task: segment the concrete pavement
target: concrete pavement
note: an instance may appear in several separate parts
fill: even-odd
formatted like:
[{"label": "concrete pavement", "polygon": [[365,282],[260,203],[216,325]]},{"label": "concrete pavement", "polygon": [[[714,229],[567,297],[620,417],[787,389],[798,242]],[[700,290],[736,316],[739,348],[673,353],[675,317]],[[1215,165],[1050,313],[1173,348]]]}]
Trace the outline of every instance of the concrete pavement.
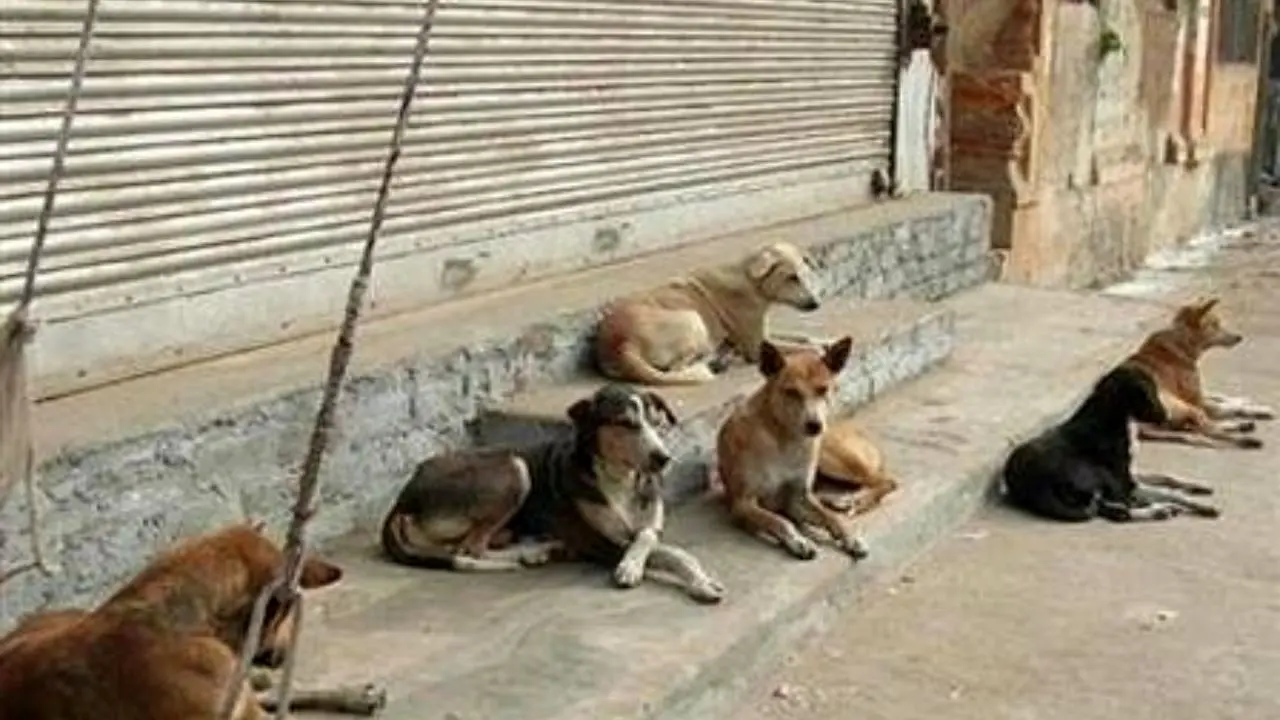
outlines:
[{"label": "concrete pavement", "polygon": [[[870,592],[867,602],[835,621],[806,647],[800,648],[730,716],[738,720],[878,720],[1275,720],[1280,714],[1280,521],[1280,420],[1259,428],[1267,447],[1259,451],[1211,450],[1148,444],[1139,449],[1138,467],[1209,482],[1224,513],[1216,522],[1182,517],[1167,523],[1129,526],[1098,522],[1083,526],[1049,524],[997,506],[985,507],[967,525],[900,574],[896,581]],[[1232,351],[1217,351],[1205,362],[1209,388],[1280,406],[1280,241],[1274,231],[1235,237],[1225,244],[1209,241],[1175,257],[1154,258],[1153,267],[1113,292],[1148,297],[1214,289],[1222,293],[1225,317],[1247,335],[1247,341]]]}]

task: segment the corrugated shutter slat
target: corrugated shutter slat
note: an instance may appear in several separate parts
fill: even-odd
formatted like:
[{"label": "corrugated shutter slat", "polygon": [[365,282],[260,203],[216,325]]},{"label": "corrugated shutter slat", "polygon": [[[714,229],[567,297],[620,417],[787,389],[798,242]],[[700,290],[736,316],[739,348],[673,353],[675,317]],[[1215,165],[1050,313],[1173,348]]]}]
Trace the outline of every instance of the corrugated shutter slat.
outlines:
[{"label": "corrugated shutter slat", "polygon": [[[556,214],[602,203],[633,209],[654,193],[687,189],[691,196],[729,193],[805,167],[862,175],[885,163],[893,108],[895,1],[744,0],[443,0],[388,212],[384,253],[403,254],[466,240],[458,227],[510,218],[512,228],[555,221]],[[202,283],[239,282],[256,266],[300,273],[316,264],[346,263],[363,234],[419,15],[418,2],[264,0],[105,0],[41,278],[41,293],[82,292],[144,280],[149,294],[191,292],[183,273],[199,268]],[[82,4],[63,0],[8,0],[0,11],[0,302],[10,300],[19,286],[81,19]]]}]

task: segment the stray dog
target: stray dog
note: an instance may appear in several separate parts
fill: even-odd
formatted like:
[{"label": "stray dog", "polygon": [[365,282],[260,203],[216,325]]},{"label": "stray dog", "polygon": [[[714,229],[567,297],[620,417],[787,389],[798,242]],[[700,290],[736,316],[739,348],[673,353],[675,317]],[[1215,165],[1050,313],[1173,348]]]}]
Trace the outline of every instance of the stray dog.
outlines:
[{"label": "stray dog", "polygon": [[795,523],[825,527],[839,548],[859,560],[868,554],[864,542],[843,525],[841,515],[825,506],[816,496],[814,487],[823,433],[826,428],[829,397],[837,377],[851,356],[852,340],[845,336],[821,351],[806,348],[786,355],[769,341],[761,343],[759,368],[766,382],[733,411],[718,431],[717,443],[718,473],[732,517],[744,529],[776,540],[790,554],[805,561],[817,557],[816,545],[798,530]]},{"label": "stray dog", "polygon": [[654,385],[695,384],[710,381],[727,367],[734,352],[753,364],[758,364],[760,343],[766,336],[766,315],[770,305],[783,304],[808,313],[819,308],[817,278],[810,259],[794,245],[779,242],[762,249],[740,262],[697,272],[656,289],[614,301],[606,309],[597,329],[596,358],[601,371],[610,378]]},{"label": "stray dog", "polygon": [[[660,475],[672,459],[655,427],[678,422],[669,405],[659,395],[610,383],[568,408],[574,436],[521,450],[489,449],[448,454],[424,461],[401,492],[383,524],[382,545],[387,555],[400,564],[465,571],[502,571],[543,564],[559,553],[613,566],[615,583],[621,587],[638,586],[648,566],[672,573],[685,583],[687,593],[698,602],[719,603],[725,591],[688,552],[661,541],[665,518]],[[539,541],[505,547],[510,541],[531,537]]]},{"label": "stray dog", "polygon": [[900,484],[887,472],[883,456],[879,448],[866,437],[852,419],[845,419],[832,424],[822,435],[815,486],[819,499],[830,509],[856,515],[866,513],[879,505],[884,498],[896,490]]},{"label": "stray dog", "polygon": [[1245,399],[1206,393],[1202,387],[1198,362],[1203,353],[1214,347],[1232,348],[1242,341],[1242,335],[1225,329],[1214,308],[1219,303],[1215,297],[1189,304],[1178,309],[1170,325],[1151,334],[1125,364],[1144,370],[1154,378],[1159,388],[1159,397],[1169,416],[1168,421],[1160,425],[1145,423],[1139,425],[1138,438],[1144,440],[1165,441],[1204,447],[1232,446],[1247,449],[1260,449],[1264,443],[1258,438],[1243,434],[1253,432],[1256,420],[1274,419],[1274,410]]},{"label": "stray dog", "polygon": [[1156,383],[1146,372],[1123,364],[1102,377],[1076,411],[1065,422],[1014,448],[1002,469],[1006,499],[1015,506],[1049,519],[1076,522],[1102,517],[1113,521],[1164,520],[1186,511],[1202,517],[1218,517],[1218,509],[1155,488],[1160,486],[1194,495],[1210,495],[1210,488],[1160,475],[1135,477],[1132,473],[1130,422],[1162,423],[1169,417],[1159,400]]},{"label": "stray dog", "polygon": [[[284,567],[284,554],[255,527],[239,525],[186,541],[156,558],[123,588],[94,611],[66,610],[31,615],[0,641],[0,720],[71,720],[97,718],[116,720],[217,720],[225,694],[237,670],[245,631],[258,597]],[[275,668],[284,664],[296,608],[269,600],[255,666]],[[334,584],[343,577],[340,568],[310,556],[302,568],[301,587],[310,590]],[[266,720],[247,680],[232,717],[236,720]]]}]

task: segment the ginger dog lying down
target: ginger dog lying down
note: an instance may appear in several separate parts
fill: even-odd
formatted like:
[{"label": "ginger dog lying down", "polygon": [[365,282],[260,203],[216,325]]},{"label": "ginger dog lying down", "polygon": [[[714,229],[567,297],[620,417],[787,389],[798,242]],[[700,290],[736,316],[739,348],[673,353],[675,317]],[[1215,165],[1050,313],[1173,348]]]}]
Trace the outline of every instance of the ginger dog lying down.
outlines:
[{"label": "ginger dog lying down", "polygon": [[[119,591],[94,611],[66,610],[31,615],[0,641],[0,720],[216,720],[239,660],[244,635],[256,599],[284,565],[284,554],[255,527],[240,525],[186,541],[159,556]],[[269,602],[256,664],[277,667],[284,663],[295,608]],[[313,556],[304,565],[301,582],[304,590],[332,585],[342,577],[342,570]],[[265,720],[266,716],[247,680],[233,716],[234,720]]]},{"label": "ginger dog lying down", "polygon": [[710,381],[728,365],[731,350],[753,364],[758,363],[760,343],[766,338],[766,314],[771,305],[784,304],[805,312],[819,309],[818,281],[810,260],[799,248],[787,243],[777,243],[759,250],[743,260],[712,269],[702,270],[653,290],[618,299],[606,307],[598,327],[596,358],[601,371],[607,377],[652,385],[695,384]]},{"label": "ginger dog lying down", "polygon": [[866,544],[844,525],[842,516],[819,501],[814,486],[823,434],[826,430],[829,399],[837,377],[851,356],[852,340],[845,336],[820,353],[809,348],[785,354],[767,340],[761,344],[759,367],[766,382],[733,411],[720,429],[717,441],[718,472],[733,519],[747,530],[770,537],[796,558],[810,560],[818,554],[815,544],[798,530],[794,523],[820,526],[828,531],[839,548],[857,559],[867,556]]},{"label": "ginger dog lying down", "polygon": [[[567,409],[574,428],[572,436],[517,451],[493,448],[444,454],[424,461],[403,489],[383,523],[382,547],[390,559],[405,565],[464,571],[503,571],[544,564],[558,553],[611,566],[618,587],[635,587],[650,570],[665,570],[684,582],[687,594],[700,603],[719,603],[725,590],[691,554],[660,539],[666,523],[660,476],[672,459],[656,428],[677,422],[668,404],[657,394],[610,383]],[[507,544],[525,538],[536,540],[532,543]]]},{"label": "ginger dog lying down", "polygon": [[1171,442],[1204,447],[1262,448],[1262,440],[1248,434],[1255,430],[1255,420],[1274,419],[1273,409],[1242,398],[1209,393],[1203,389],[1198,363],[1205,352],[1214,347],[1233,348],[1243,340],[1243,336],[1226,328],[1215,310],[1218,300],[1211,297],[1180,307],[1168,326],[1149,335],[1137,351],[1126,360],[1124,364],[1147,372],[1156,382],[1160,400],[1169,417],[1161,424],[1139,423],[1138,439]]}]

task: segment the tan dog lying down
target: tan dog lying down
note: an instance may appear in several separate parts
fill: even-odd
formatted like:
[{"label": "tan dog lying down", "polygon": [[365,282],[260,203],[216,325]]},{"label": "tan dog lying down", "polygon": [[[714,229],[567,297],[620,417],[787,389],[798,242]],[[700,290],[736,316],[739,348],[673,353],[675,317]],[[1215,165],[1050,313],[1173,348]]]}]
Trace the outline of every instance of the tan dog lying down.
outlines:
[{"label": "tan dog lying down", "polygon": [[[244,631],[257,598],[283,565],[283,553],[254,527],[240,525],[187,541],[158,557],[121,590],[92,612],[65,610],[31,615],[0,641],[0,720],[216,720],[225,692],[237,669]],[[269,602],[256,665],[276,667],[284,662],[295,609]],[[304,590],[332,585],[342,577],[341,569],[315,558],[307,559],[300,581]],[[233,720],[266,720],[247,680]]]},{"label": "tan dog lying down", "polygon": [[812,541],[796,525],[821,527],[830,534],[838,548],[859,560],[867,555],[866,543],[844,524],[842,517],[819,500],[814,487],[822,437],[826,427],[829,400],[838,376],[849,359],[853,341],[846,336],[821,351],[809,349],[784,354],[767,340],[762,344],[760,365],[766,382],[733,410],[718,432],[716,462],[731,516],[743,529],[776,542],[791,555],[804,561],[815,558],[818,550]]},{"label": "tan dog lying down", "polygon": [[[878,507],[886,497],[898,489],[899,482],[889,474],[881,450],[862,433],[858,425],[850,418],[833,423],[823,434],[820,446],[814,489],[816,497],[827,507],[838,512],[860,515]],[[725,489],[716,470],[709,478],[709,490],[713,493],[722,493]]]},{"label": "tan dog lying down", "polygon": [[596,355],[601,372],[610,378],[653,385],[706,383],[725,368],[730,350],[753,364],[758,363],[760,343],[766,336],[766,314],[772,304],[788,305],[802,311],[814,311],[820,306],[816,275],[809,259],[794,245],[779,242],[762,249],[741,261],[697,272],[656,289],[619,299],[607,306],[597,332]]},{"label": "tan dog lying down", "polygon": [[1165,441],[1207,447],[1231,446],[1249,449],[1262,448],[1262,441],[1248,434],[1255,430],[1254,420],[1274,419],[1274,410],[1243,398],[1229,397],[1205,392],[1197,364],[1204,353],[1214,347],[1233,348],[1244,339],[1240,334],[1226,329],[1214,309],[1219,300],[1211,298],[1194,302],[1178,309],[1170,325],[1149,335],[1140,348],[1123,363],[1143,370],[1155,379],[1161,403],[1169,414],[1169,421],[1162,426],[1139,424],[1138,438],[1145,440]]}]

